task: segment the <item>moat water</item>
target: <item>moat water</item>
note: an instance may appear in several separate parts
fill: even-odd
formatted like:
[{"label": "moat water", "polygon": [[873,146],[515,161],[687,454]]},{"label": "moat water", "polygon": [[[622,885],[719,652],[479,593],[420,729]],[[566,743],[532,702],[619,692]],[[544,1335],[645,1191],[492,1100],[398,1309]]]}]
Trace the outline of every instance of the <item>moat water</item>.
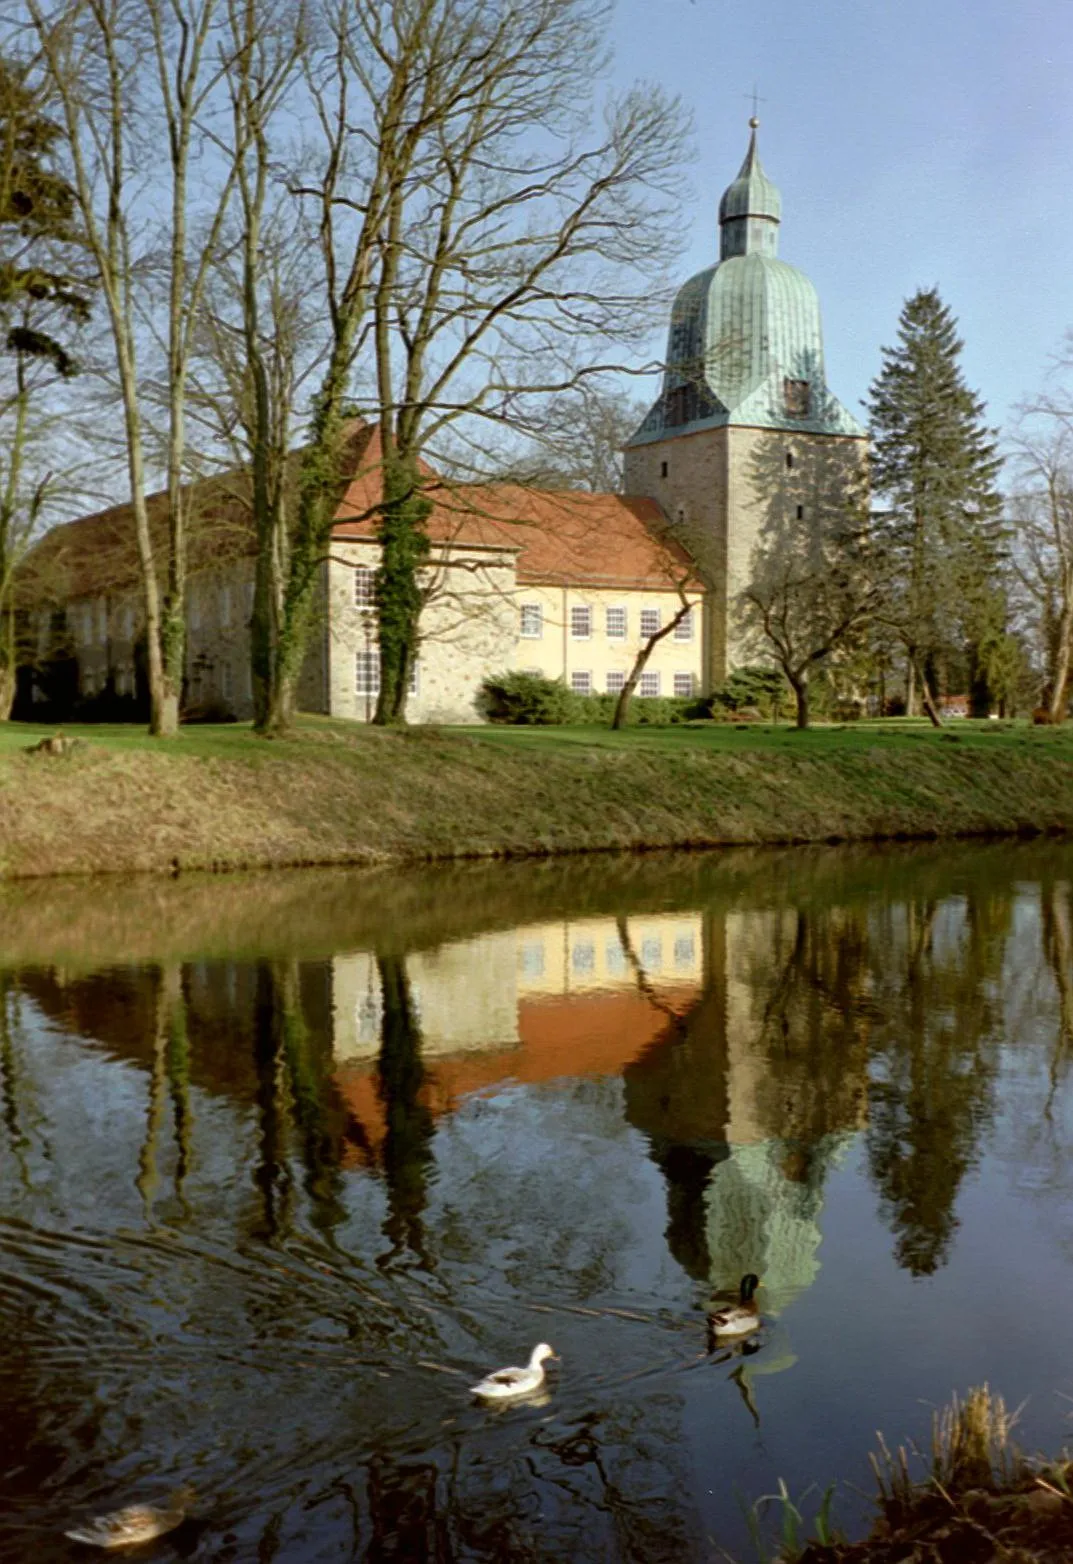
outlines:
[{"label": "moat water", "polygon": [[[198,1496],[181,1530],[138,1552],[146,1560],[700,1560],[756,1557],[746,1513],[784,1482],[808,1518],[835,1481],[835,1518],[851,1532],[867,1525],[875,1434],[927,1443],[932,1407],[984,1380],[1019,1405],[1023,1446],[1056,1450],[1073,1432],[1073,846],[1043,843],[896,849],[829,849],[385,872],[0,886],[0,1561],[76,1559],[87,1551],[62,1534],[88,1516],[192,1482]],[[467,1387],[544,1339],[560,1353],[543,1400],[490,1413]],[[748,1270],[761,1275],[762,1330],[744,1345],[711,1348],[706,1309]]]}]

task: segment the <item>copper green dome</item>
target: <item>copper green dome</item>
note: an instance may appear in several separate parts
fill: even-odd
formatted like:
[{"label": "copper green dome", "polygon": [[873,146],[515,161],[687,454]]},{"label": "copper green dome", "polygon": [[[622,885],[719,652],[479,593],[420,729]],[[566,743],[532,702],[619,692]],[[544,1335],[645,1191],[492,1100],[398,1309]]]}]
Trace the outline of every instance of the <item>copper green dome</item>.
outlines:
[{"label": "copper green dome", "polygon": [[692,277],[679,290],[672,309],[662,394],[629,444],[642,444],[702,428],[736,425],[858,436],[864,431],[826,386],[820,306],[814,286],[802,272],[776,257],[782,198],[760,165],[754,121],[743,167],[720,201],[720,261]]}]

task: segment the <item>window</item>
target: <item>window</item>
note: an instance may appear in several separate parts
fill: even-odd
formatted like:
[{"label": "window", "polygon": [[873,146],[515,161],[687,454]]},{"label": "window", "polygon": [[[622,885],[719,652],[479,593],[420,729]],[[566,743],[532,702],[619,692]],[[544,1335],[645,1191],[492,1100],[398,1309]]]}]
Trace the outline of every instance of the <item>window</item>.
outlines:
[{"label": "window", "polygon": [[674,632],[674,640],[680,642],[688,642],[693,640],[693,614],[691,608],[676,625]]},{"label": "window", "polygon": [[785,457],[785,463],[787,471],[791,471],[794,467],[795,459],[792,451],[787,451]]},{"label": "window", "polygon": [[375,571],[367,566],[358,566],[354,573],[354,604],[360,609],[370,610],[375,608]]},{"label": "window", "polygon": [[574,972],[579,973],[589,973],[595,970],[595,946],[591,941],[575,943],[572,948],[571,957],[571,965]]},{"label": "window", "polygon": [[123,610],[122,625],[122,637],[129,642],[134,639],[134,611],[133,606],[128,604]]},{"label": "window", "polygon": [[640,628],[641,636],[646,639],[658,633],[661,627],[661,611],[657,608],[641,609],[640,618]]},{"label": "window", "polygon": [[641,963],[646,970],[655,971],[661,970],[662,965],[662,943],[660,939],[655,937],[648,937],[642,940],[640,955]]},{"label": "window", "polygon": [[660,693],[660,672],[647,672],[641,673],[638,689],[638,693],[643,697],[658,697]]},{"label": "window", "polygon": [[572,606],[570,620],[571,628],[571,634],[574,639],[587,639],[591,638],[592,620],[591,608],[587,606]]},{"label": "window", "polygon": [[107,602],[104,598],[97,602],[97,623],[98,639],[101,644],[106,644],[108,637],[108,617]]},{"label": "window", "polygon": [[544,976],[545,964],[545,956],[543,942],[525,942],[518,953],[518,970],[520,975],[529,978],[538,978]]},{"label": "window", "polygon": [[190,630],[200,629],[200,605],[198,595],[192,586],[188,589],[187,604],[187,623]]},{"label": "window", "polygon": [[609,639],[625,639],[627,634],[627,610],[623,607],[607,607],[606,612],[606,633]]},{"label": "window", "polygon": [[377,648],[368,648],[356,652],[356,693],[360,696],[373,696],[379,694],[380,684],[380,671],[379,652]]},{"label": "window", "polygon": [[693,694],[693,675],[689,672],[676,672],[673,677],[673,691],[676,698],[690,698]]},{"label": "window", "polygon": [[605,969],[609,975],[622,975],[626,969],[626,954],[620,941],[608,941],[605,948]]},{"label": "window", "polygon": [[232,604],[232,597],[230,584],[225,583],[220,586],[220,616],[222,626],[227,627],[231,626]]},{"label": "window", "polygon": [[693,935],[676,937],[674,944],[674,963],[677,968],[691,968],[695,962],[695,944]]},{"label": "window", "polygon": [[620,694],[625,685],[626,677],[625,673],[618,671],[609,671],[606,676],[606,691],[610,694]]},{"label": "window", "polygon": [[668,462],[664,460],[661,463],[661,478],[668,478]]},{"label": "window", "polygon": [[592,676],[590,671],[575,671],[571,672],[570,681],[572,691],[576,694],[586,696],[592,694]]},{"label": "window", "polygon": [[810,412],[810,385],[808,381],[785,378],[784,383],[784,392],[785,406],[787,414],[793,417],[808,417]]},{"label": "window", "polygon": [[230,662],[226,662],[221,665],[220,672],[220,688],[222,697],[226,700],[231,700],[233,692],[233,681],[232,668]]},{"label": "window", "polygon": [[[378,647],[372,646],[356,652],[356,677],[355,692],[360,696],[374,696],[380,693],[380,656]],[[416,658],[411,666],[408,690],[409,695],[417,695],[419,691],[419,662]]]},{"label": "window", "polygon": [[796,517],[799,521],[804,519],[804,507],[802,504],[798,504],[796,508]]},{"label": "window", "polygon": [[523,638],[537,639],[542,637],[543,625],[542,606],[537,603],[526,603],[521,605],[520,612],[520,633]]}]

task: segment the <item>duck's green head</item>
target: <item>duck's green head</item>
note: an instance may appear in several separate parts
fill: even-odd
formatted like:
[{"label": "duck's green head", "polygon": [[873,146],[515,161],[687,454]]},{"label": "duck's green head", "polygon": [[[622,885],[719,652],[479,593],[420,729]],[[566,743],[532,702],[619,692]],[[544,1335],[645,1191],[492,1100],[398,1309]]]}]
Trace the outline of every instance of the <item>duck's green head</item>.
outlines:
[{"label": "duck's green head", "polygon": [[742,1277],[740,1285],[740,1298],[743,1303],[750,1303],[759,1284],[759,1277],[753,1273],[748,1273]]}]

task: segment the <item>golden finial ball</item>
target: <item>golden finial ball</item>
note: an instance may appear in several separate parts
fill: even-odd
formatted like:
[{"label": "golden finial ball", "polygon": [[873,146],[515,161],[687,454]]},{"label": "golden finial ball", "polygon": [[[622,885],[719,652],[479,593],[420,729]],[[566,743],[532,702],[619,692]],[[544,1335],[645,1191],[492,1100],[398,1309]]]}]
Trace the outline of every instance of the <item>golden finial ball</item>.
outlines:
[{"label": "golden finial ball", "polygon": [[754,116],[749,119],[749,124],[752,129],[755,129],[759,127],[760,122],[758,117]]}]

